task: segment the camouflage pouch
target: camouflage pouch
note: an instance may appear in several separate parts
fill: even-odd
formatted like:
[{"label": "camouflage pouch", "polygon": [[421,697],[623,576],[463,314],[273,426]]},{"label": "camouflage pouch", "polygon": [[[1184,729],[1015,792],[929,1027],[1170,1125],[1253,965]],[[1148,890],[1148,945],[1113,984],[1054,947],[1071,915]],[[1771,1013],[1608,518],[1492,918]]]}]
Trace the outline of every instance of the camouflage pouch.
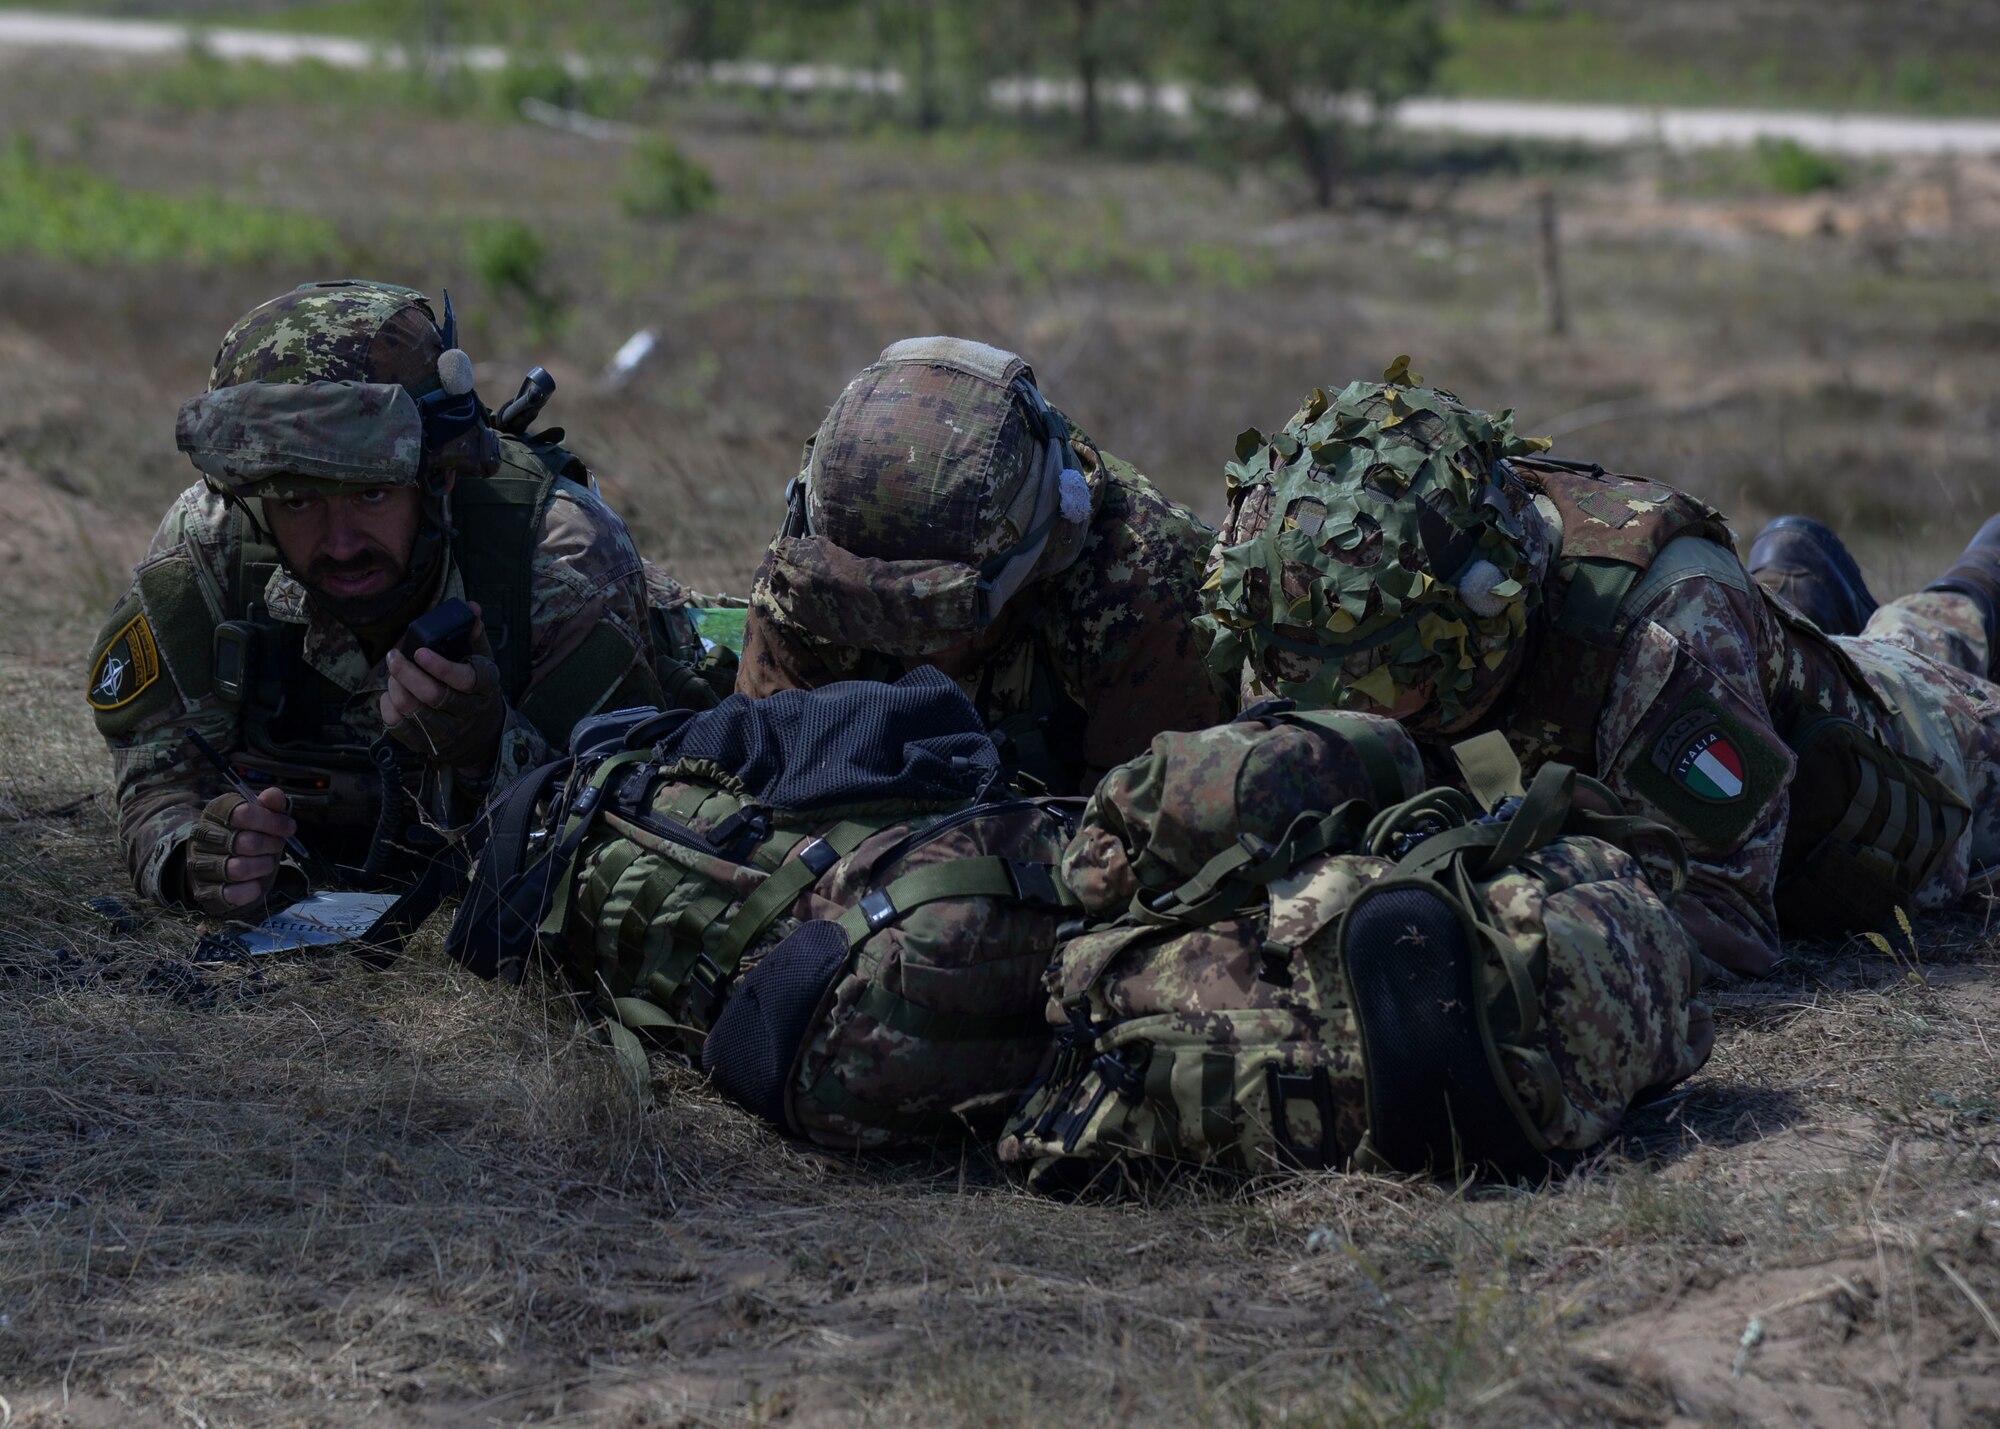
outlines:
[{"label": "camouflage pouch", "polygon": [[[1524,794],[1503,740],[1471,741],[1505,760],[1512,791],[1487,784],[1483,806],[1455,790],[1437,790],[1383,815],[1370,829],[1369,849],[1398,857],[1348,903],[1335,934],[1335,950],[1365,1069],[1367,1138],[1355,1149],[1355,1164],[1403,1171],[1540,1173],[1555,1153],[1583,1151],[1607,1138],[1636,1099],[1685,1079],[1705,1063],[1715,1035],[1709,1010],[1696,999],[1700,967],[1692,937],[1667,906],[1685,881],[1685,857],[1676,834],[1662,824],[1627,814],[1610,790],[1562,765],[1544,765]],[[1461,745],[1461,759],[1476,790],[1485,782]],[[1634,854],[1648,850],[1650,873]]]},{"label": "camouflage pouch", "polygon": [[1052,870],[1077,812],[1063,801],[1014,800],[949,807],[874,806],[796,817],[758,806],[727,769],[696,761],[659,767],[645,750],[625,749],[574,771],[543,837],[567,864],[539,921],[539,948],[595,1000],[614,1045],[642,1072],[648,1045],[662,1045],[704,1065],[727,1096],[817,1144],[846,1149],[885,1148],[998,1120],[1034,1075],[1048,1044],[1040,986],[1064,904]]},{"label": "camouflage pouch", "polygon": [[1089,802],[1080,831],[1064,852],[1063,874],[1091,922],[1064,945],[1049,972],[1049,1019],[1059,1028],[1052,1064],[1011,1120],[1000,1153],[1046,1184],[1134,1156],[1203,1162],[1241,1170],[1343,1165],[1362,1135],[1360,1062],[1329,939],[1318,936],[1363,879],[1387,871],[1390,862],[1330,859],[1359,845],[1375,807],[1402,803],[1422,786],[1421,757],[1402,727],[1379,717],[1341,712],[1296,713],[1273,701],[1211,730],[1159,735],[1147,754],[1109,773]]},{"label": "camouflage pouch", "polygon": [[[1139,1155],[1256,1171],[1289,1166],[1532,1172],[1554,1153],[1600,1142],[1637,1096],[1687,1077],[1705,1062],[1714,1028],[1697,1001],[1694,945],[1622,842],[1658,841],[1673,890],[1685,870],[1677,841],[1662,827],[1625,816],[1610,793],[1557,766],[1522,797],[1514,768],[1471,777],[1489,790],[1489,812],[1458,790],[1438,789],[1388,805],[1343,847],[1330,843],[1237,897],[1226,916],[1206,921],[1201,897],[1152,895],[1063,945],[1050,973],[1059,1047],[1049,1072],[1012,1118],[1000,1152],[1044,1183],[1067,1184]],[[1065,871],[1104,838],[1104,819],[1095,801],[1065,856]]]}]

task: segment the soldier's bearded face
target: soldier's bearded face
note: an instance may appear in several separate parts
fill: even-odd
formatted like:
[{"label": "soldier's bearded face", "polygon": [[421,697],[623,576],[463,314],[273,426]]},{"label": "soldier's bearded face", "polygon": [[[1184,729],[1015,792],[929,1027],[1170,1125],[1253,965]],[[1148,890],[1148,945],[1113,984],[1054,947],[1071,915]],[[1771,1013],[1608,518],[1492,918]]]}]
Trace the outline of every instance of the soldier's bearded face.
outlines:
[{"label": "soldier's bearded face", "polygon": [[422,517],[422,497],[416,488],[383,486],[266,500],[263,514],[287,565],[328,612],[347,625],[364,625],[387,615],[399,596]]}]

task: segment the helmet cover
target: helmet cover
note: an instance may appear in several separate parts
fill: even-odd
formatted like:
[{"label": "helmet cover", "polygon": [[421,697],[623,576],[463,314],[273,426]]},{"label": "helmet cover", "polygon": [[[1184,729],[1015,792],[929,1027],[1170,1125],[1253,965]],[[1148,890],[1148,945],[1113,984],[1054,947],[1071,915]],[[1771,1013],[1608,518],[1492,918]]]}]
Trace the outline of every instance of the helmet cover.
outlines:
[{"label": "helmet cover", "polygon": [[1016,354],[967,340],[934,336],[898,342],[847,385],[808,446],[801,474],[804,532],[781,537],[774,548],[770,598],[784,617],[822,639],[887,653],[923,656],[956,644],[987,625],[1021,584],[1065,570],[1081,552],[1090,517],[1091,491],[1073,459],[1068,421],[1041,399],[1028,364]]},{"label": "helmet cover", "polygon": [[1386,711],[1417,690],[1427,692],[1422,721],[1448,730],[1474,716],[1493,694],[1539,600],[1547,534],[1508,458],[1547,450],[1548,440],[1514,435],[1511,410],[1494,415],[1467,406],[1447,391],[1423,386],[1404,357],[1379,382],[1355,382],[1333,394],[1317,389],[1280,432],[1268,438],[1253,429],[1240,436],[1227,475],[1232,513],[1211,559],[1205,590],[1211,669],[1310,706]]},{"label": "helmet cover", "polygon": [[[425,295],[410,288],[371,282],[341,280],[307,284],[253,308],[230,327],[215,356],[207,393],[184,404],[177,428],[179,443],[215,488],[235,497],[281,497],[346,485],[417,486],[446,471],[486,470],[491,447],[470,382],[470,364],[446,343]],[[410,441],[413,420],[418,427],[414,456]]]}]

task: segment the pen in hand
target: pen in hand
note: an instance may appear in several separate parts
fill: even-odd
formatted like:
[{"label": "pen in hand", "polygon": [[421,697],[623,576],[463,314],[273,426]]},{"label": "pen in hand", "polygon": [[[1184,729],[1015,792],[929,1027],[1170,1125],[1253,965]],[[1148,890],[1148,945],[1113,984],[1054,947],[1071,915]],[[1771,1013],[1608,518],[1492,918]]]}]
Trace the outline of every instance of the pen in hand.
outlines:
[{"label": "pen in hand", "polygon": [[[223,777],[232,789],[249,802],[257,803],[257,794],[235,771],[223,755],[191,725],[183,728],[186,737],[202,755]],[[311,857],[297,836],[289,836],[284,840],[287,851],[304,866],[311,868]]]}]

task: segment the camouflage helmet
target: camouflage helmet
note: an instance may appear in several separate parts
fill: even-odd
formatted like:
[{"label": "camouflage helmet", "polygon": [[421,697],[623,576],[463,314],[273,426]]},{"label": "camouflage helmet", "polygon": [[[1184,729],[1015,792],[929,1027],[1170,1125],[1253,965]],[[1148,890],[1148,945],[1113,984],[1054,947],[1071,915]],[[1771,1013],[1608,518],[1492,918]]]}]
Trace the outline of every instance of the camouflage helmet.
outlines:
[{"label": "camouflage helmet", "polygon": [[1029,365],[1016,354],[964,339],[933,337],[896,342],[845,387],[807,447],[802,470],[788,489],[791,513],[773,552],[765,585],[780,614],[812,635],[856,648],[913,656],[936,653],[987,627],[1021,586],[1068,568],[1080,553],[1091,515],[1092,492],[1075,456],[1069,422],[1042,398]]},{"label": "camouflage helmet", "polygon": [[254,308],[231,327],[217,350],[207,392],[183,405],[177,428],[178,443],[213,486],[229,495],[270,497],[332,484],[438,486],[446,474],[489,472],[498,450],[472,385],[471,360],[456,347],[456,323],[447,298],[442,326],[425,295],[412,289],[374,282],[340,280],[307,284]]},{"label": "camouflage helmet", "polygon": [[1514,436],[1511,410],[1491,416],[1419,381],[1400,357],[1380,383],[1355,382],[1333,394],[1317,389],[1281,431],[1269,438],[1254,430],[1241,435],[1227,473],[1232,511],[1212,558],[1205,592],[1212,669],[1309,706],[1384,711],[1423,691],[1423,707],[1410,722],[1451,730],[1479,714],[1500,687],[1538,599],[1548,531],[1531,507],[1532,494],[1507,459],[1548,449],[1548,441]]}]

